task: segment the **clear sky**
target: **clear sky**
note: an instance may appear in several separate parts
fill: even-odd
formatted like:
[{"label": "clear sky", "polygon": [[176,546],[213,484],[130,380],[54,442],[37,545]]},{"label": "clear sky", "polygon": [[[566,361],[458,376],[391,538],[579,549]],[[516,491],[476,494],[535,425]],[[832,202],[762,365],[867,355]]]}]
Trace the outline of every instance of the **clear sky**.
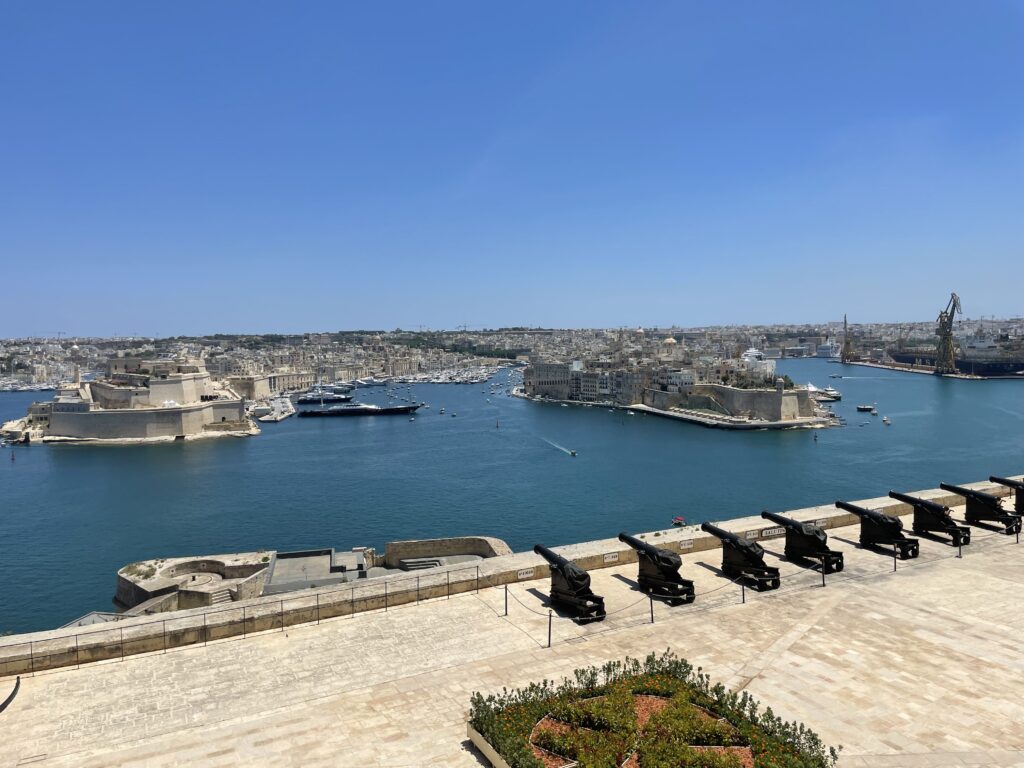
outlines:
[{"label": "clear sky", "polygon": [[0,13],[0,335],[244,332],[511,325],[594,326],[793,322],[932,319],[956,289],[968,316],[1024,314],[1024,2],[949,2],[513,2],[19,2],[6,0]]}]

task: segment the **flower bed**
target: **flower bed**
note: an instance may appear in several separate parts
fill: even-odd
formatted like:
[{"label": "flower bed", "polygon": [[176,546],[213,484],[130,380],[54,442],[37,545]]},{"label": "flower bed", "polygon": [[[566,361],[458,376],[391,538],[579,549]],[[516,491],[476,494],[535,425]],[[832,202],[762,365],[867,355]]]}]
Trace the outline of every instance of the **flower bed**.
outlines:
[{"label": "flower bed", "polygon": [[559,768],[575,764],[582,768],[834,768],[839,752],[823,744],[818,736],[801,724],[784,722],[768,709],[762,712],[750,695],[732,693],[668,651],[660,657],[652,653],[643,661],[632,659],[579,670],[559,684],[547,680],[494,696],[472,695],[470,724],[510,768]]}]

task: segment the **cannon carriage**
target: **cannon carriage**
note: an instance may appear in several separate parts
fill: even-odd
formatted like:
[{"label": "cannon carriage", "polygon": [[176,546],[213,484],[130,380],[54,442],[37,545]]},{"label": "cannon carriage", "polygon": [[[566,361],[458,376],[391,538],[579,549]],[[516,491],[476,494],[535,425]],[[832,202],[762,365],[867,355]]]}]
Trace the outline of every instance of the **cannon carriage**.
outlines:
[{"label": "cannon carriage", "polygon": [[844,566],[844,557],[842,553],[829,548],[827,544],[828,536],[821,527],[810,523],[802,522],[774,513],[763,511],[760,516],[785,528],[785,545],[784,554],[788,560],[816,560],[820,562],[824,573],[842,572]]},{"label": "cannon carriage", "polygon": [[778,568],[766,565],[764,561],[764,549],[755,542],[747,540],[735,534],[709,523],[701,523],[701,529],[722,541],[722,564],[721,569],[725,575],[735,578],[742,578],[751,581],[759,591],[777,589],[781,584],[780,572]]},{"label": "cannon carriage", "polygon": [[1007,478],[996,476],[990,476],[989,481],[995,483],[1008,487],[1014,490],[1014,512],[1019,515],[1024,515],[1024,482]]},{"label": "cannon carriage", "polygon": [[637,580],[642,590],[650,594],[665,598],[671,604],[681,604],[694,602],[695,597],[694,582],[684,578],[678,573],[682,562],[681,557],[676,553],[649,544],[625,533],[619,533],[618,538],[636,551],[638,555],[639,570]]},{"label": "cannon carriage", "polygon": [[907,537],[903,531],[903,522],[898,518],[878,511],[865,508],[843,501],[836,501],[834,506],[857,515],[860,519],[860,542],[862,546],[895,546],[901,559],[911,559],[919,556],[920,546],[919,540]]},{"label": "cannon carriage", "polygon": [[911,505],[914,513],[912,529],[915,534],[932,533],[942,533],[950,536],[954,547],[970,544],[971,538],[971,531],[969,527],[960,525],[951,517],[949,508],[936,502],[923,499],[894,491],[889,491],[889,497]]},{"label": "cannon carriage", "polygon": [[1021,533],[1022,521],[1021,515],[1008,512],[1003,509],[1000,498],[987,493],[952,484],[940,483],[940,488],[965,498],[966,504],[965,519],[970,524],[975,524],[979,522],[995,522],[1004,526],[1004,533],[1008,535]]},{"label": "cannon carriage", "polygon": [[601,621],[606,615],[604,598],[593,593],[590,586],[591,582],[590,575],[576,564],[538,543],[534,548],[534,552],[544,558],[550,565],[551,584],[550,599],[552,605],[562,608],[574,615],[580,622]]}]

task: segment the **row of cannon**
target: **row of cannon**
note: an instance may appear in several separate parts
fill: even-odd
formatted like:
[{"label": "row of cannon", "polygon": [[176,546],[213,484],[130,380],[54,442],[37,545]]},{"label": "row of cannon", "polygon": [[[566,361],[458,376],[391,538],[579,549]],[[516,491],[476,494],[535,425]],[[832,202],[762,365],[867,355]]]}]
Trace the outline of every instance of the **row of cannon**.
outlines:
[{"label": "row of cannon", "polygon": [[[682,577],[679,572],[682,562],[680,555],[621,532],[617,538],[638,553],[639,570],[637,580],[640,590],[674,605],[694,602],[696,595],[693,581]],[[602,620],[606,615],[604,598],[593,593],[589,574],[576,564],[538,543],[533,549],[551,565],[550,602],[584,622]],[[760,591],[776,589],[781,585],[780,569],[764,562],[765,550],[757,543],[707,522],[700,525],[702,530],[722,541],[722,572],[725,576],[751,584]],[[821,526],[765,511],[760,515],[785,529],[785,557],[792,561],[818,561],[824,574],[843,571],[844,553],[829,548],[827,535]],[[968,524],[999,523],[1007,535],[1020,534],[1024,512],[1024,482],[993,476],[989,481],[1015,489],[1014,512],[1005,511],[998,496],[960,486],[940,483],[942,489],[966,499],[965,519]],[[836,507],[856,515],[860,520],[860,544],[865,547],[893,547],[894,556],[903,559],[917,558],[920,551],[919,540],[906,536],[901,518],[842,501],[835,501]],[[953,520],[948,507],[939,503],[891,490],[888,496],[910,505],[913,510],[912,531],[917,534],[947,534],[953,547],[961,547],[971,543],[971,529]]]}]

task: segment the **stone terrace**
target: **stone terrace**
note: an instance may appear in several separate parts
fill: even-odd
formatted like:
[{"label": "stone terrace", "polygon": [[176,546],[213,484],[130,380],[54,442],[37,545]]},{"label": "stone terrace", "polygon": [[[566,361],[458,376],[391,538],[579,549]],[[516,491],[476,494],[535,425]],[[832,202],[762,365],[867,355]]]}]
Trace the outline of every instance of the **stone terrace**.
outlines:
[{"label": "stone terrace", "polygon": [[[731,687],[746,689],[784,717],[804,721],[832,744],[844,744],[842,766],[1024,766],[1024,600],[1017,591],[1024,583],[1024,548],[1011,537],[974,528],[975,540],[958,560],[950,545],[923,537],[921,558],[893,565],[892,557],[856,547],[856,527],[830,530],[830,543],[846,553],[846,571],[826,577],[779,559],[784,587],[775,593],[745,592],[716,573],[720,549],[684,555],[683,574],[697,582],[697,603],[673,608],[656,603],[653,625],[648,600],[634,590],[635,564],[594,571],[594,590],[605,596],[610,614],[605,622],[583,626],[555,617],[552,648],[547,648],[546,579],[509,584],[509,615],[505,618],[503,587],[239,638],[24,677],[19,695],[0,718],[4,744],[0,765],[79,766],[247,765],[258,762],[300,766],[478,766],[484,763],[466,741],[465,717],[470,694],[568,674],[576,667],[671,648]],[[781,553],[782,540],[764,542],[769,552]],[[0,699],[6,696],[14,680],[0,680]]]}]

